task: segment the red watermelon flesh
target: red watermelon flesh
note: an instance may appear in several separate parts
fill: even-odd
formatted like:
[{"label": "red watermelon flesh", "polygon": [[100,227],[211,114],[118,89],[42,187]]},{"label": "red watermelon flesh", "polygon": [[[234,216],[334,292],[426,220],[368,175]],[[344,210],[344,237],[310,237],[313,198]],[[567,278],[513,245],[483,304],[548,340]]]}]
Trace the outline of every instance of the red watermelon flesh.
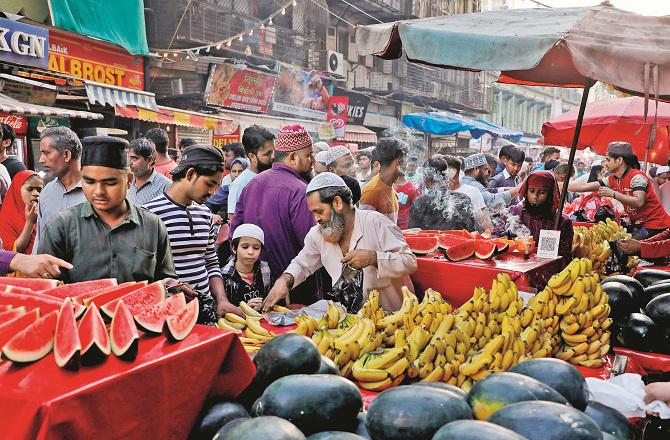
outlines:
[{"label": "red watermelon flesh", "polygon": [[34,309],[29,312],[15,318],[0,325],[0,351],[5,343],[11,339],[15,335],[39,319],[39,309]]},{"label": "red watermelon flesh", "polygon": [[0,312],[0,323],[3,323],[11,320],[26,313],[26,311],[25,307],[21,306],[21,307],[11,309],[6,311]]},{"label": "red watermelon flesh", "polygon": [[[0,292],[0,304],[9,305],[16,307],[24,306],[28,309],[37,308],[44,314],[59,310],[61,305],[59,300],[51,297],[34,292],[26,293],[16,293]],[[75,317],[81,316],[86,308],[76,303],[74,311]]]},{"label": "red watermelon flesh", "polygon": [[475,254],[477,258],[484,259],[488,259],[492,258],[495,254],[497,249],[496,245],[493,241],[485,240],[476,240],[475,245]]},{"label": "red watermelon flesh", "polygon": [[469,258],[474,254],[475,250],[475,244],[474,239],[470,241],[466,241],[462,243],[456,244],[446,249],[445,254],[448,259],[452,261],[460,261]]},{"label": "red watermelon flesh", "polygon": [[59,312],[54,339],[54,355],[56,363],[59,367],[74,370],[78,369],[79,365],[81,346],[75,317],[73,311],[73,304],[69,297],[64,300]]},{"label": "red watermelon flesh", "polygon": [[117,285],[109,286],[102,288],[94,290],[89,291],[72,297],[73,301],[77,303],[83,304],[84,300],[85,299],[118,289],[123,288],[137,284],[133,281],[129,281],[131,282],[127,282]]},{"label": "red watermelon flesh", "polygon": [[109,318],[114,318],[114,312],[117,303],[122,299],[131,314],[136,314],[143,310],[149,306],[156,304],[165,299],[165,288],[162,282],[159,281],[142,288],[129,293],[118,299],[113,300],[106,303],[99,309]]},{"label": "red watermelon flesh", "polygon": [[466,238],[458,236],[445,235],[440,237],[438,243],[439,247],[446,250],[453,246],[458,245],[462,243],[472,241],[472,238]]},{"label": "red watermelon flesh", "polygon": [[496,245],[496,253],[498,254],[506,252],[509,248],[509,244],[507,242],[497,239],[493,240]]},{"label": "red watermelon flesh", "polygon": [[23,278],[7,277],[0,277],[0,284],[22,287],[28,288],[32,290],[37,291],[46,289],[50,289],[58,286],[59,282],[58,280],[50,279]]},{"label": "red watermelon flesh", "polygon": [[92,296],[83,298],[82,301],[85,306],[90,305],[93,301],[97,304],[105,304],[113,300],[116,300],[131,292],[147,286],[146,280],[141,282],[133,283],[125,283],[121,285],[107,288],[96,293]]},{"label": "red watermelon flesh", "polygon": [[199,310],[198,298],[195,298],[175,314],[167,318],[165,322],[165,331],[169,340],[178,341],[182,340],[188,336],[197,322]]},{"label": "red watermelon flesh", "polygon": [[40,293],[46,295],[54,296],[62,299],[67,297],[71,297],[83,294],[89,292],[112,286],[116,286],[117,282],[115,278],[109,278],[107,279],[92,280],[62,285],[51,289],[41,291]]},{"label": "red watermelon flesh", "polygon": [[9,285],[0,284],[0,291],[21,293],[32,292],[34,292],[32,290],[28,288]]},{"label": "red watermelon flesh", "polygon": [[110,332],[111,350],[116,356],[127,360],[132,360],[137,356],[138,340],[139,336],[137,328],[133,319],[132,315],[123,300],[116,301],[116,307],[110,328]]},{"label": "red watermelon flesh", "polygon": [[0,307],[0,312],[2,312],[7,311],[12,309],[12,305],[5,304],[1,304]]},{"label": "red watermelon flesh", "polygon": [[441,231],[441,235],[446,235],[453,236],[470,239],[474,238],[472,234],[466,230],[448,230],[446,231]]},{"label": "red watermelon flesh", "polygon": [[187,305],[184,294],[181,292],[145,309],[134,315],[135,321],[138,327],[143,331],[148,333],[157,334],[162,333],[165,320],[170,316],[172,316]]},{"label": "red watermelon flesh", "polygon": [[111,352],[111,348],[109,335],[102,317],[96,305],[93,302],[87,309],[79,324],[78,330],[81,346],[81,360],[83,364],[93,364],[98,363],[105,359]]},{"label": "red watermelon flesh", "polygon": [[433,252],[437,249],[438,245],[438,241],[437,237],[430,237],[410,236],[405,237],[411,251],[416,254],[422,255],[429,254]]},{"label": "red watermelon flesh", "polygon": [[12,337],[4,346],[2,350],[4,357],[18,363],[24,363],[37,361],[45,356],[52,350],[54,341],[54,335],[58,319],[58,311],[56,310],[42,317]]}]

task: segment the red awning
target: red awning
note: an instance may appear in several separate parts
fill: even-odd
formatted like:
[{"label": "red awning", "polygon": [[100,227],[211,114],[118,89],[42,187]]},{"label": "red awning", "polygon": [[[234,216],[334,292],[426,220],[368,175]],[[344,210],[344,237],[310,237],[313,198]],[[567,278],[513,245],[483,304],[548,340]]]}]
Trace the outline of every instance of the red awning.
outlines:
[{"label": "red awning", "polygon": [[158,106],[158,111],[154,111],[142,108],[131,106],[124,107],[116,106],[115,113],[117,116],[164,124],[185,126],[213,130],[219,133],[231,133],[236,127],[232,120],[215,116],[179,109],[161,106]]}]

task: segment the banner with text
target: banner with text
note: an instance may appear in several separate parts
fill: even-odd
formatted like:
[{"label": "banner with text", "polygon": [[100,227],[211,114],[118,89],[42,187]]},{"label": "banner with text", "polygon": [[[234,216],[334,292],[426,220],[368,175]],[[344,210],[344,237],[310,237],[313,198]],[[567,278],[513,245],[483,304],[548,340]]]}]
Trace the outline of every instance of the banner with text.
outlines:
[{"label": "banner with text", "polygon": [[334,129],[335,137],[338,139],[343,139],[345,135],[347,119],[348,101],[348,97],[344,96],[330,96],[328,103],[327,120],[331,123]]},{"label": "banner with text", "polygon": [[210,73],[205,93],[207,104],[265,114],[268,110],[276,77],[249,69],[236,69],[232,64],[211,64]]},{"label": "banner with text", "polygon": [[348,91],[338,88],[336,88],[334,95],[337,96],[344,96],[348,97],[348,101],[347,122],[356,125],[364,125],[364,122],[370,100],[370,98],[363,94]]}]

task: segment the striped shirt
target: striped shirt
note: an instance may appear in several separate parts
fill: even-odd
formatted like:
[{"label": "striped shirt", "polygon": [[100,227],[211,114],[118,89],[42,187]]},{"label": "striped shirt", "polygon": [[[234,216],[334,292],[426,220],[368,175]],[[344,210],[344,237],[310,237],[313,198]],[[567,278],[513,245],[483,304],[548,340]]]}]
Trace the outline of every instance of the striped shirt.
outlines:
[{"label": "striped shirt", "polygon": [[139,188],[136,186],[136,182],[134,178],[130,188],[127,193],[127,197],[130,202],[138,206],[143,205],[159,196],[172,185],[172,180],[159,173],[154,169],[148,180]]},{"label": "striped shirt", "polygon": [[216,232],[212,220],[213,215],[207,207],[194,203],[187,207],[172,200],[164,193],[158,197],[143,205],[143,207],[161,218],[167,228],[175,269],[180,281],[189,284],[199,292],[202,303],[209,303],[212,310],[206,310],[207,314],[213,313],[215,308],[214,301],[209,289],[209,280],[214,277],[222,278],[217,255],[215,249]]}]

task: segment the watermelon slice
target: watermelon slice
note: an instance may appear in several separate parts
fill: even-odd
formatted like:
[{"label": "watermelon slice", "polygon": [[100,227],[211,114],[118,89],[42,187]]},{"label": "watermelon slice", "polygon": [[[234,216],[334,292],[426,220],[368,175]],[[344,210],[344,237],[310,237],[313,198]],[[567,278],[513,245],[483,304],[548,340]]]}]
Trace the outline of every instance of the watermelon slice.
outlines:
[{"label": "watermelon slice", "polygon": [[72,297],[104,288],[117,285],[117,282],[115,278],[110,278],[106,279],[92,280],[63,285],[50,289],[41,291],[40,294],[54,296],[61,299],[68,297]]},{"label": "watermelon slice", "polygon": [[469,239],[475,238],[474,237],[471,233],[466,230],[448,230],[446,231],[441,231],[442,236],[446,235],[459,237]]},{"label": "watermelon slice", "polygon": [[496,245],[496,254],[500,254],[506,252],[509,248],[509,244],[503,240],[495,239],[493,240]]},{"label": "watermelon slice", "polygon": [[32,292],[34,292],[32,290],[24,287],[13,286],[11,285],[0,284],[0,291],[21,293]]},{"label": "watermelon slice", "polygon": [[452,246],[445,250],[445,254],[447,258],[451,261],[460,261],[469,258],[474,254],[475,250],[475,244],[474,239],[470,241],[466,241]]},{"label": "watermelon slice", "polygon": [[72,370],[79,370],[79,363],[81,347],[77,326],[73,311],[73,304],[68,296],[64,301],[59,312],[54,339],[54,343],[53,347],[56,364],[60,367]]},{"label": "watermelon slice", "polygon": [[124,288],[128,286],[132,286],[136,284],[133,280],[129,282],[123,283],[119,285],[110,286],[94,290],[89,291],[72,297],[73,301],[77,303],[83,304],[84,299],[90,298],[94,296],[121,288]]},{"label": "watermelon slice", "polygon": [[12,309],[12,305],[5,304],[1,304],[0,307],[0,312],[2,312],[7,311]]},{"label": "watermelon slice", "polygon": [[183,293],[181,292],[149,307],[134,315],[135,322],[140,329],[146,333],[157,334],[162,333],[165,320],[176,313],[181,309],[186,306],[186,301]]},{"label": "watermelon slice", "polygon": [[466,238],[458,236],[450,235],[444,235],[439,238],[438,245],[441,248],[446,250],[453,246],[466,242],[470,242],[473,240],[470,238]]},{"label": "watermelon slice", "polygon": [[438,237],[416,236],[406,236],[405,238],[412,252],[418,255],[424,255],[429,254],[433,252],[437,249],[438,245]]},{"label": "watermelon slice", "polygon": [[103,314],[109,318],[113,318],[117,304],[121,299],[132,315],[138,313],[149,306],[156,304],[165,299],[166,292],[163,283],[159,281],[151,284],[143,288],[136,290],[125,295],[119,299],[112,300],[104,304],[100,309]]},{"label": "watermelon slice", "polygon": [[22,307],[15,308],[2,312],[0,312],[0,323],[3,323],[11,320],[26,313],[26,311],[25,307],[21,306]]},{"label": "watermelon slice", "polygon": [[39,319],[39,309],[34,309],[29,312],[4,323],[0,325],[0,349],[15,335]]},{"label": "watermelon slice", "polygon": [[58,311],[56,310],[42,317],[15,335],[3,346],[2,353],[6,358],[18,363],[25,363],[37,361],[47,355],[53,348],[54,335],[58,319]]},{"label": "watermelon slice", "polygon": [[94,302],[97,304],[105,304],[113,300],[116,300],[131,292],[147,286],[146,280],[141,282],[125,285],[124,284],[108,288],[103,291],[99,291],[90,297],[83,298],[82,303],[87,306]]},{"label": "watermelon slice", "polygon": [[110,328],[111,350],[116,356],[125,360],[134,360],[137,354],[139,334],[131,313],[123,300],[116,301],[116,307]]},{"label": "watermelon slice", "polygon": [[91,365],[101,362],[107,358],[111,352],[110,338],[103,320],[96,305],[91,303],[79,324],[78,330],[81,346],[81,360],[84,365]]},{"label": "watermelon slice", "polygon": [[46,289],[50,289],[58,286],[59,282],[58,280],[50,279],[23,278],[7,277],[0,277],[0,284],[22,287],[28,288],[32,290],[37,291]]},{"label": "watermelon slice", "polygon": [[165,322],[165,332],[168,338],[173,341],[178,341],[182,340],[188,336],[196,324],[198,318],[199,306],[198,300],[196,297],[174,315],[167,318]]},{"label": "watermelon slice", "polygon": [[[59,310],[61,305],[59,300],[51,297],[34,292],[29,293],[16,293],[0,292],[0,304],[10,305],[14,307],[24,306],[28,309],[37,308],[44,314]],[[85,307],[76,303],[74,313],[76,318],[80,316],[85,312]]]},{"label": "watermelon slice", "polygon": [[491,258],[495,255],[497,247],[493,241],[485,240],[475,240],[475,256],[480,259],[486,260]]}]

